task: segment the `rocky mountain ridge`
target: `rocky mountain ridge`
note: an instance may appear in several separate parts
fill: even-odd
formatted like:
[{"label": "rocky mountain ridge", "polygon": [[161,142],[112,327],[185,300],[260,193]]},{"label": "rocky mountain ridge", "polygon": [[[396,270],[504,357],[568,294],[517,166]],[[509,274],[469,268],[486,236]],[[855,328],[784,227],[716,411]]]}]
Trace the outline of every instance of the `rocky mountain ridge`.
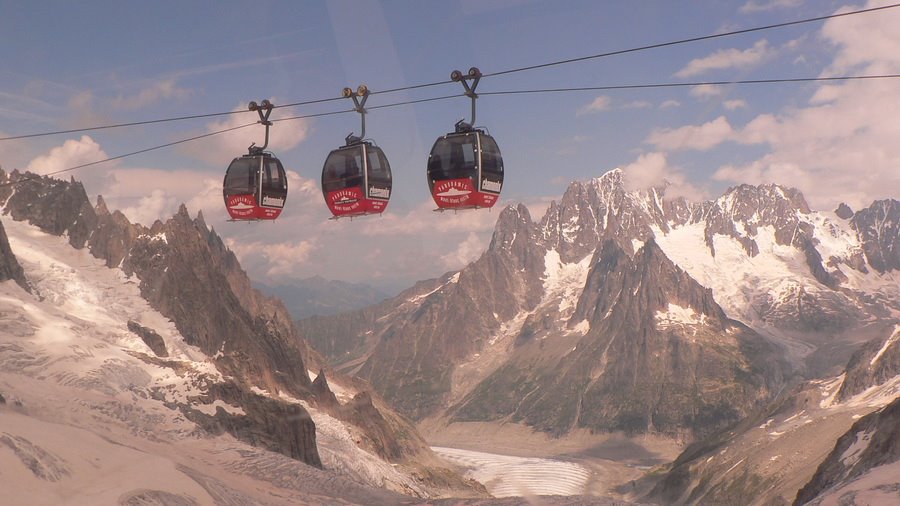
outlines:
[{"label": "rocky mountain ridge", "polygon": [[[28,222],[103,261],[107,267],[138,287],[141,297],[172,324],[169,330],[157,320],[145,321],[138,313],[110,325],[140,339],[147,347],[145,351],[127,350],[128,358],[190,378],[198,392],[188,397],[160,388],[139,389],[141,395],[177,411],[207,435],[228,433],[237,439],[301,461],[315,467],[327,466],[342,468],[355,479],[372,480],[371,472],[343,464],[344,459],[383,460],[378,466],[399,466],[415,486],[399,485],[401,492],[424,495],[453,490],[462,496],[483,493],[483,489],[465,481],[439,463],[410,423],[390,410],[365,384],[351,380],[342,381],[344,394],[338,400],[328,386],[323,369],[314,383],[309,368],[321,361],[298,334],[284,305],[255,291],[233,254],[226,248],[218,235],[207,227],[201,214],[192,219],[183,205],[173,218],[147,227],[130,223],[120,211],[110,212],[101,198],[91,207],[81,184],[16,172],[0,174],[0,192],[4,214],[16,221]],[[339,452],[326,447],[327,459],[321,458],[315,420],[324,420],[338,431],[356,432],[355,449],[341,443]],[[186,364],[182,353],[171,354],[182,342],[213,364],[214,373],[189,373],[198,366]],[[38,284],[34,295],[52,302],[63,299]],[[365,459],[348,456],[353,452],[368,455]],[[15,258],[12,253],[2,259],[8,264]],[[17,358],[28,352],[16,348]]]},{"label": "rocky mountain ridge", "polygon": [[[803,383],[784,392],[765,407],[735,426],[688,447],[672,464],[662,467],[644,478],[633,498],[668,504],[796,504],[817,503],[826,495],[831,494],[832,499],[851,490],[891,493],[898,485],[897,473],[888,469],[898,461],[896,412],[900,394],[900,368],[892,359],[900,349],[900,325],[896,325],[891,334],[868,343],[850,361],[841,375]],[[860,369],[880,371],[878,375],[861,375]]]},{"label": "rocky mountain ridge", "polygon": [[[719,349],[728,366],[705,371],[690,384],[725,382],[736,393],[711,411],[723,415],[740,405],[739,410],[712,423],[698,423],[699,405],[681,402],[682,411],[667,414],[666,431],[702,434],[748,413],[755,401],[764,404],[790,373],[814,374],[840,367],[866,336],[878,335],[900,318],[900,293],[894,269],[877,270],[869,258],[892,258],[896,250],[888,234],[897,221],[892,200],[855,213],[851,220],[811,211],[799,191],[774,185],[737,186],[718,199],[699,203],[665,197],[665,188],[627,192],[623,172],[616,170],[589,181],[572,183],[558,204],[553,202],[541,220],[535,223],[524,206],[511,206],[501,212],[488,251],[463,270],[417,285],[397,297],[366,310],[298,322],[303,331],[336,367],[359,373],[402,412],[418,420],[435,416],[458,420],[518,420],[557,433],[575,428],[657,430],[652,400],[665,398],[666,386],[702,362],[690,355],[700,349]],[[641,414],[625,424],[590,400],[586,385],[637,385],[613,369],[579,364],[611,364],[654,381],[631,392]],[[684,272],[662,287],[644,288],[640,277],[624,273],[674,268]],[[696,286],[690,305],[679,292],[679,286]],[[704,346],[691,347],[694,336],[707,336]],[[696,305],[703,290],[709,291],[708,302]],[[623,315],[639,315],[625,326]],[[788,360],[777,367],[776,353]],[[554,400],[551,406],[538,401],[541,397]],[[614,268],[600,268],[616,259]]]}]

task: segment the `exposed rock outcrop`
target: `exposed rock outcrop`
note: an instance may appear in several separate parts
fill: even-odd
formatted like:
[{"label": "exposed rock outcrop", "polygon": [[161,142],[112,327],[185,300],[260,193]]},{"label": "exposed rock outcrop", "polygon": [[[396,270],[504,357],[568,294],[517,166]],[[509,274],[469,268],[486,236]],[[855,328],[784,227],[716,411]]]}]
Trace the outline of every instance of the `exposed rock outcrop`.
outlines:
[{"label": "exposed rock outcrop", "polygon": [[168,357],[169,355],[164,340],[157,332],[152,329],[145,327],[134,321],[128,321],[127,325],[129,330],[139,336],[142,340],[154,353],[158,357]]},{"label": "exposed rock outcrop", "polygon": [[[859,419],[836,443],[833,450],[820,465],[810,482],[799,491],[794,502],[797,506],[805,504],[823,504],[814,500],[824,495],[834,495],[831,500],[838,504],[854,504],[844,499],[849,499],[867,489],[883,492],[879,495],[885,500],[895,501],[898,497],[897,492],[900,487],[900,477],[895,470],[886,467],[900,460],[900,397],[876,412]],[[865,476],[870,474],[871,478],[866,484],[860,483],[845,492],[840,489]],[[876,475],[882,466],[884,471]]]},{"label": "exposed rock outcrop", "polygon": [[0,223],[0,281],[13,280],[26,291],[30,291],[30,287],[25,277],[24,272],[9,244],[8,238],[1,222]]},{"label": "exposed rock outcrop", "polygon": [[884,338],[877,338],[863,345],[851,358],[845,370],[844,380],[838,393],[839,400],[845,400],[871,387],[881,385],[900,375],[900,325],[896,325],[891,334]]}]

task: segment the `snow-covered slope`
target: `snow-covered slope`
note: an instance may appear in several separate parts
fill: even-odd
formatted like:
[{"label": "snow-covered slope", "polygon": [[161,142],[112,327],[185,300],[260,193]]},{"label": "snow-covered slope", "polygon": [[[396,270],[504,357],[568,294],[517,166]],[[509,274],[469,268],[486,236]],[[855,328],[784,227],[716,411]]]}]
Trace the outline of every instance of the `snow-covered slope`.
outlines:
[{"label": "snow-covered slope", "polygon": [[[245,408],[219,400],[213,402],[203,393],[225,379],[210,357],[186,343],[173,324],[142,299],[137,280],[91,256],[86,249],[73,249],[64,237],[53,236],[23,222],[3,220],[12,251],[17,255],[33,293],[8,280],[0,283],[0,461],[3,482],[17,485],[4,489],[2,502],[13,504],[112,504],[122,502],[178,504],[318,504],[338,501],[396,503],[410,499],[373,487],[383,486],[412,495],[427,495],[420,482],[354,444],[351,429],[306,405],[316,424],[324,471],[277,453],[253,447],[212,426],[196,424],[197,412],[212,416],[219,412],[243,416]],[[153,330],[163,338],[169,357],[158,357],[139,336],[129,330],[128,321]]]}]

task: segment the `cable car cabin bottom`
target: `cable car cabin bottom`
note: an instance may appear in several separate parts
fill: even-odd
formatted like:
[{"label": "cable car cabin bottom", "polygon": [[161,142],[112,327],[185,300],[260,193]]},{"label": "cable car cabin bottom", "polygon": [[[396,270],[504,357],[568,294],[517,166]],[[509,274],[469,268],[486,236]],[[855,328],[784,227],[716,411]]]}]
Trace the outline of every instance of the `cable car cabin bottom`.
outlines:
[{"label": "cable car cabin bottom", "polygon": [[253,194],[245,194],[241,195],[231,195],[226,198],[226,207],[232,220],[239,221],[266,220],[273,220],[279,217],[284,207],[267,207],[266,204],[279,204],[283,206],[284,202],[283,198],[274,198],[263,196],[262,203],[257,205],[257,196]]},{"label": "cable car cabin bottom", "polygon": [[[366,198],[363,194],[362,187],[356,186],[333,191],[327,192],[325,198],[329,209],[335,217],[351,217],[372,214],[378,214],[383,213],[387,206],[389,200],[378,198]],[[389,189],[370,188],[370,195],[377,194],[380,190],[385,197],[389,197]]]},{"label": "cable car cabin bottom", "polygon": [[432,188],[432,196],[440,210],[451,209],[491,208],[497,202],[501,184],[487,180],[483,181],[482,187],[487,190],[492,186],[496,187],[497,192],[487,191],[478,191],[475,187],[471,178],[465,178],[442,180],[435,182]]}]

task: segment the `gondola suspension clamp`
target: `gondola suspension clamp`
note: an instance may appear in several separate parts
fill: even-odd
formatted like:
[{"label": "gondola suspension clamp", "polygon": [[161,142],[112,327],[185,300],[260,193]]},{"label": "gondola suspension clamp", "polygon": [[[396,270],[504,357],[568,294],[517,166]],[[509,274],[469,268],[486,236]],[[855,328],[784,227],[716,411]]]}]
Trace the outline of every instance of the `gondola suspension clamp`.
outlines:
[{"label": "gondola suspension clamp", "polygon": [[367,112],[364,106],[369,95],[369,90],[365,84],[360,84],[355,92],[351,88],[347,87],[343,88],[342,95],[345,98],[352,98],[354,105],[354,110],[360,114],[361,118],[361,134],[355,137],[352,132],[345,138],[347,146],[360,143],[365,137],[365,132],[366,128],[365,121],[365,116]]},{"label": "gondola suspension clamp", "polygon": [[274,107],[274,105],[267,99],[263,99],[259,105],[254,101],[249,102],[248,109],[251,111],[256,111],[260,118],[258,122],[266,127],[265,132],[265,141],[263,146],[257,147],[253,142],[249,148],[248,147],[249,154],[257,154],[262,152],[267,148],[269,140],[269,128],[273,123],[269,121],[269,117]]},{"label": "gondola suspension clamp", "polygon": [[[472,118],[471,123],[465,123],[463,119],[456,123],[456,132],[460,133],[470,131],[474,128],[476,120],[476,101],[478,97],[476,89],[482,75],[481,71],[476,67],[471,67],[466,75],[458,70],[451,71],[451,80],[455,82],[461,82],[465,90],[465,95],[471,99],[471,104]],[[470,80],[472,81],[471,85],[467,82]]]}]

